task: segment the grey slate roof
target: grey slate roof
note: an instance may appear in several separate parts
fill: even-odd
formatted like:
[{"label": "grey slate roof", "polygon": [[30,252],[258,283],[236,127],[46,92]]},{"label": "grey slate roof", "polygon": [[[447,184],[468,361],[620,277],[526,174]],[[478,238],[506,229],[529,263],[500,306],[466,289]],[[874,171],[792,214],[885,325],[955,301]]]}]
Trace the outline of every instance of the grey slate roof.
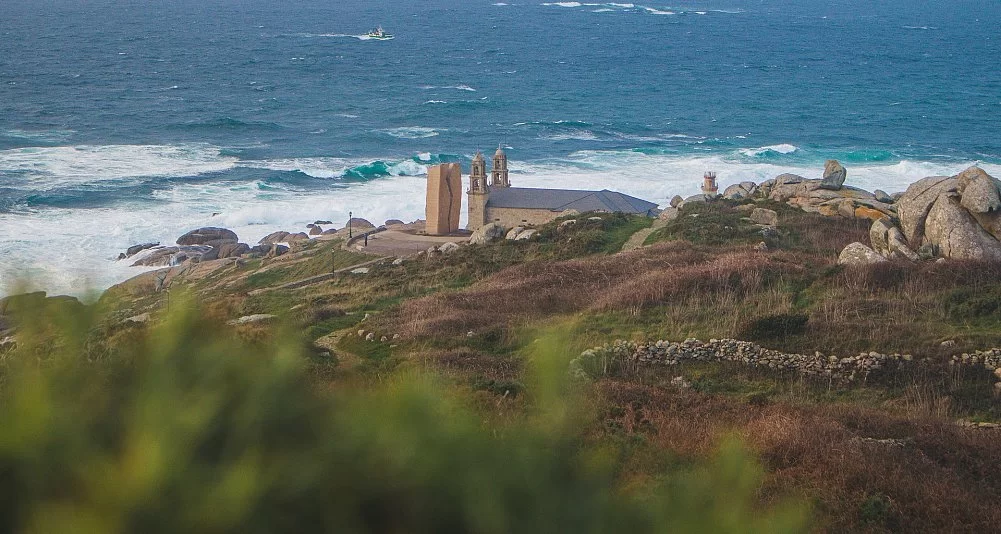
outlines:
[{"label": "grey slate roof", "polygon": [[601,211],[651,215],[657,208],[657,204],[620,193],[607,190],[596,191],[552,189],[518,188],[511,187],[507,188],[491,188],[487,207],[501,208],[542,209],[558,212],[573,209],[580,212]]}]

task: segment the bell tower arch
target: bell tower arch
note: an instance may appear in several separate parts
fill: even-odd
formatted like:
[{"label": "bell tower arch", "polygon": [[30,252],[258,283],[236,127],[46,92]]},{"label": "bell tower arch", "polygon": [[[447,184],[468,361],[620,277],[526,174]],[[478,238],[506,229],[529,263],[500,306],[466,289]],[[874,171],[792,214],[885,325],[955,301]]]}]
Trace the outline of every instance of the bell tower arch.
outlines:
[{"label": "bell tower arch", "polygon": [[507,157],[500,145],[493,157],[493,165],[491,175],[491,187],[510,187],[508,166]]}]

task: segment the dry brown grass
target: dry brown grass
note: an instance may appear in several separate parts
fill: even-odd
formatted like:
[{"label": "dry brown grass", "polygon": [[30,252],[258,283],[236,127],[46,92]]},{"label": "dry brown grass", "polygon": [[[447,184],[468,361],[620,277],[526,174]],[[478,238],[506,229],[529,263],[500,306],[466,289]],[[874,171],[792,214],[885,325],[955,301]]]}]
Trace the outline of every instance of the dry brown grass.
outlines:
[{"label": "dry brown grass", "polygon": [[[736,431],[761,455],[769,475],[763,500],[772,495],[800,494],[815,502],[815,513],[822,531],[981,532],[994,531],[1001,518],[1001,449],[998,445],[1001,430],[965,430],[938,416],[892,416],[874,407],[853,407],[842,405],[794,406],[785,404],[751,405],[732,398],[653,388],[628,382],[608,380],[599,385],[612,415],[602,423],[603,432],[644,436],[649,447],[634,454],[623,473],[627,480],[646,478],[651,458],[675,456],[692,460],[707,456],[723,435]],[[885,503],[886,508],[873,511],[872,502]]]},{"label": "dry brown grass", "polygon": [[452,336],[496,324],[509,324],[521,320],[579,312],[584,310],[599,311],[614,309],[638,310],[651,306],[716,295],[734,305],[751,293],[763,291],[770,281],[779,281],[783,275],[802,272],[804,268],[779,255],[772,255],[753,251],[748,248],[735,249],[713,256],[687,243],[674,242],[618,255],[560,262],[534,262],[510,267],[462,291],[439,294],[404,302],[395,320],[404,337]]}]

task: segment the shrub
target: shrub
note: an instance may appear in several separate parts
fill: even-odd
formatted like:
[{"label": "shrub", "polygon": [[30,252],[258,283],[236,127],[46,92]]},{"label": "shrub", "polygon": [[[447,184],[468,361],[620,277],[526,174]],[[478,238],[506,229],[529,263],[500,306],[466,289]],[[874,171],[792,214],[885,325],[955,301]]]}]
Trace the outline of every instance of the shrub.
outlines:
[{"label": "shrub", "polygon": [[792,313],[785,313],[766,316],[751,321],[743,327],[739,336],[742,339],[750,341],[763,341],[780,340],[789,336],[804,334],[809,317],[807,315]]},{"label": "shrub", "polygon": [[400,376],[366,390],[350,389],[330,394],[306,386],[300,345],[276,337],[270,346],[249,345],[176,301],[167,320],[108,360],[87,359],[87,345],[98,318],[81,312],[23,321],[17,350],[3,361],[4,380],[0,396],[0,530],[11,532],[472,532],[790,532],[803,531],[804,517],[801,507],[764,508],[756,498],[762,470],[732,441],[721,449],[715,461],[670,478],[647,492],[626,491],[615,478],[616,452],[586,445],[583,436],[589,421],[569,387],[557,380],[567,363],[545,347],[532,360],[540,363],[527,393],[532,399],[532,416],[490,429],[457,393],[432,377]]}]

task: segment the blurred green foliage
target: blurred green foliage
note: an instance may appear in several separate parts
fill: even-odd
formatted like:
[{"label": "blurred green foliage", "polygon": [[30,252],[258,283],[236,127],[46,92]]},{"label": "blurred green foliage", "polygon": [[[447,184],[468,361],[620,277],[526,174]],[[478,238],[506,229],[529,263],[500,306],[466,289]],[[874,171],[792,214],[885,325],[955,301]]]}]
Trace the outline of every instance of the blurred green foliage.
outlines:
[{"label": "blurred green foliage", "polygon": [[521,393],[529,398],[529,413],[507,424],[491,423],[469,403],[466,394],[433,376],[411,369],[377,386],[343,388],[332,393],[307,382],[302,344],[287,335],[268,345],[243,343],[232,331],[204,318],[188,303],[175,301],[166,319],[152,328],[139,327],[114,352],[95,351],[94,332],[101,319],[90,309],[35,310],[21,317],[17,348],[0,362],[0,529],[6,532],[448,532],[797,532],[805,529],[805,509],[795,504],[764,505],[759,497],[761,472],[754,460],[734,441],[725,442],[714,462],[666,475],[652,489],[626,490],[616,479],[616,445],[588,441],[587,391],[567,379],[564,343],[555,338],[532,344],[532,378]]}]

